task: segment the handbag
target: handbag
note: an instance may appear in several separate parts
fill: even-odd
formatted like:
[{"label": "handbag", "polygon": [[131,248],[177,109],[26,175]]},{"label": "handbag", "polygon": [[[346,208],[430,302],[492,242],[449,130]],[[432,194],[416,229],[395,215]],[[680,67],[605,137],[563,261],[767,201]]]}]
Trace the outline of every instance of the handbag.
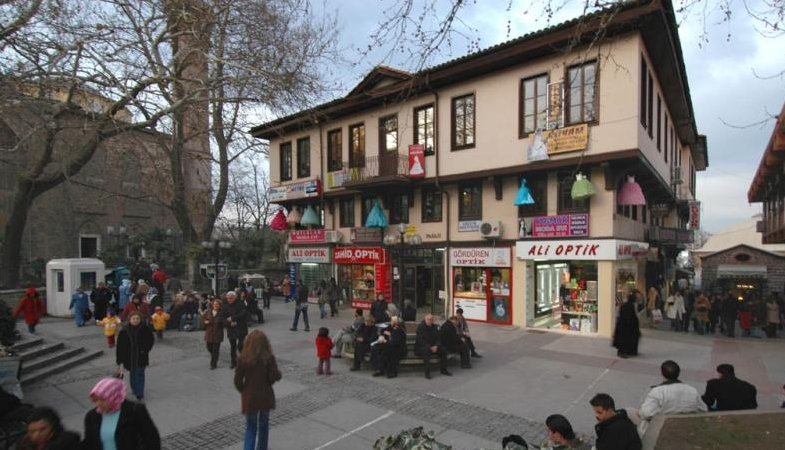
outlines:
[{"label": "handbag", "polygon": [[91,310],[90,309],[86,309],[83,314],[83,317],[84,321],[89,321],[92,319],[93,315]]}]

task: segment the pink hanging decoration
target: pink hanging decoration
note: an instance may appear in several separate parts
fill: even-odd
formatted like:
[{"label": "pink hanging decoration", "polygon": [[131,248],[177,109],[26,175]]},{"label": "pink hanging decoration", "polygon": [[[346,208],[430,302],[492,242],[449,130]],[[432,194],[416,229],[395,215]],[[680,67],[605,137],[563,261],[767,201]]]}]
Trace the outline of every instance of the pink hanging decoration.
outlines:
[{"label": "pink hanging decoration", "polygon": [[618,205],[627,205],[631,206],[646,205],[646,201],[640,185],[635,180],[635,176],[628,176],[618,195]]},{"label": "pink hanging decoration", "polygon": [[270,224],[270,228],[274,230],[282,231],[283,230],[287,230],[288,226],[285,215],[283,209],[279,209],[273,218]]}]

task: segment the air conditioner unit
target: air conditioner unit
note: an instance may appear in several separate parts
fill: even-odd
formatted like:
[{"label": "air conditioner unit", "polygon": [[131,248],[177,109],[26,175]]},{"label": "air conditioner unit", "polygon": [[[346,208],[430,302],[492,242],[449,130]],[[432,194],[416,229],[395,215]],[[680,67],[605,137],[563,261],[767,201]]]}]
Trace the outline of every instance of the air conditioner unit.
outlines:
[{"label": "air conditioner unit", "polygon": [[497,238],[501,238],[503,230],[502,223],[499,221],[495,221],[493,222],[483,222],[480,227],[480,232],[482,237],[490,239]]},{"label": "air conditioner unit", "polygon": [[342,238],[340,231],[334,230],[329,230],[325,232],[325,242],[328,243],[340,243],[341,241],[341,236]]}]

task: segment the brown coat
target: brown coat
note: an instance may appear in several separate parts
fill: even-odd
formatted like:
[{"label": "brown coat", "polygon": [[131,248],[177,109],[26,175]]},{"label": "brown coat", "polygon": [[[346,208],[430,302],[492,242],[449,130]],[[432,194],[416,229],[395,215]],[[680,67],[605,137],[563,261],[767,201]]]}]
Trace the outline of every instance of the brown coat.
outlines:
[{"label": "brown coat", "polygon": [[256,364],[249,366],[240,361],[235,371],[234,382],[235,386],[241,394],[242,414],[248,414],[260,411],[268,411],[276,407],[275,395],[272,386],[274,383],[280,380],[282,376],[279,370],[274,355],[266,362],[257,362]]},{"label": "brown coat", "polygon": [[204,339],[206,343],[219,343],[223,341],[224,337],[223,323],[220,319],[220,313],[213,318],[212,310],[208,310],[203,314],[202,318],[205,330]]}]

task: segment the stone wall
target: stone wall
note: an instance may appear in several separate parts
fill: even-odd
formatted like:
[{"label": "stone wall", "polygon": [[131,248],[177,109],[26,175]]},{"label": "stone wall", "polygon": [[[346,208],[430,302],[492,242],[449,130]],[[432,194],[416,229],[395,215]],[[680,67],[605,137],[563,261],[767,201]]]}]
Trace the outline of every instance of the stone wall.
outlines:
[{"label": "stone wall", "polygon": [[[4,301],[6,305],[14,310],[21,299],[26,289],[13,289],[11,290],[0,290],[0,300]],[[41,297],[42,301],[46,304],[46,287],[36,287]]]},{"label": "stone wall", "polygon": [[[767,295],[773,292],[778,292],[782,294],[785,290],[785,257],[781,257],[767,252],[761,251],[745,246],[739,246],[701,258],[702,272],[702,285],[705,289],[710,290],[716,285],[718,265],[736,265],[767,266],[767,271],[766,286],[763,294]],[[745,256],[749,256],[749,259],[745,260]]]}]

